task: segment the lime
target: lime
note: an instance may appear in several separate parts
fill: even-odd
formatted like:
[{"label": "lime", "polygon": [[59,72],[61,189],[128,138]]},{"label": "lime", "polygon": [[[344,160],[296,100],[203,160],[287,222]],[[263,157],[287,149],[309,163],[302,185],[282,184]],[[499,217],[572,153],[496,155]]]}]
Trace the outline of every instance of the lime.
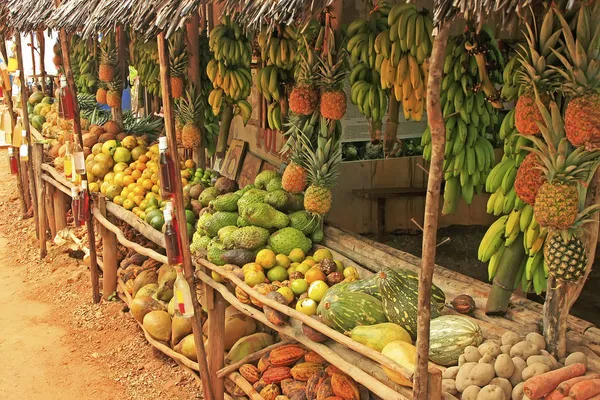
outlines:
[{"label": "lime", "polygon": [[279,281],[281,282],[287,279],[288,279],[288,273],[286,269],[284,267],[280,266],[276,266],[270,269],[269,269],[267,273],[267,277],[271,282],[275,281]]},{"label": "lime", "polygon": [[194,226],[191,224],[190,223],[186,223],[188,239],[189,237],[190,241],[195,231]]},{"label": "lime", "polygon": [[145,209],[146,213],[146,222],[150,224],[152,219],[157,216],[162,216],[163,214],[161,211],[155,208],[150,210],[150,207],[149,207]]},{"label": "lime", "polygon": [[297,295],[300,295],[308,290],[308,284],[306,280],[301,278],[302,279],[295,279],[291,284],[291,288],[293,292]]},{"label": "lime", "polygon": [[195,221],[195,215],[193,212],[193,211],[185,209],[186,220],[188,224],[193,224]]},{"label": "lime", "polygon": [[149,224],[155,229],[161,231],[164,224],[164,218],[162,214],[154,214],[150,219]]}]

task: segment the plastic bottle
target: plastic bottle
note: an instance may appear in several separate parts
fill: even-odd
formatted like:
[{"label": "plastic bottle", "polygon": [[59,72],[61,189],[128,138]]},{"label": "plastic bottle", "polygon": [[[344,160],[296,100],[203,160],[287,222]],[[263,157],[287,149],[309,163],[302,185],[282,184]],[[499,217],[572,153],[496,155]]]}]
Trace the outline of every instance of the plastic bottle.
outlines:
[{"label": "plastic bottle", "polygon": [[74,119],[74,104],[73,99],[69,90],[68,90],[66,78],[65,76],[61,76],[60,81],[60,112],[61,116],[65,119]]},{"label": "plastic bottle", "polygon": [[28,151],[29,149],[25,130],[22,130],[21,141],[20,147],[19,149],[20,161],[24,162],[28,161],[29,156]]},{"label": "plastic bottle", "polygon": [[192,317],[194,314],[194,310],[192,300],[192,296],[191,291],[189,285],[184,276],[181,269],[177,267],[177,274],[176,279],[174,285],[174,295],[178,310],[183,317],[188,318]]},{"label": "plastic bottle", "polygon": [[182,256],[180,239],[179,234],[173,221],[172,212],[172,208],[165,206],[163,212],[165,223],[165,232],[164,230],[165,246],[167,255],[168,265],[178,265],[182,263]]},{"label": "plastic bottle", "polygon": [[64,156],[64,165],[63,169],[64,169],[65,176],[68,180],[72,178],[73,165],[71,149],[71,142],[66,140],[66,144],[65,148],[66,148]]},{"label": "plastic bottle", "polygon": [[166,137],[159,137],[159,168],[161,192],[161,196],[166,199],[174,197],[175,191],[175,164],[168,153],[168,145]]},{"label": "plastic bottle", "polygon": [[73,147],[73,158],[74,172],[80,175],[82,175],[86,172],[85,165],[84,151],[78,140],[75,139]]},{"label": "plastic bottle", "polygon": [[87,180],[83,180],[81,183],[80,199],[79,216],[80,225],[84,225],[88,220],[90,216],[90,201],[88,189],[88,184]]},{"label": "plastic bottle", "polygon": [[71,190],[72,202],[71,207],[72,205],[72,209],[73,219],[75,227],[77,227],[81,226],[80,221],[80,201],[79,189],[76,187],[72,187]]}]

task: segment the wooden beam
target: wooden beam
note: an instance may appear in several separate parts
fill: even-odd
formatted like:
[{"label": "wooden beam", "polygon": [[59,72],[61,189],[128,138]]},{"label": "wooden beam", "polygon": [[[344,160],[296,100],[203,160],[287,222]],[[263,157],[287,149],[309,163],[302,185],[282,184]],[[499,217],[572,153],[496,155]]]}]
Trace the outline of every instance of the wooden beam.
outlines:
[{"label": "wooden beam", "polygon": [[427,113],[432,139],[432,153],[425,208],[421,268],[419,273],[417,327],[417,360],[413,388],[413,400],[425,400],[434,395],[428,393],[428,366],[430,331],[431,301],[431,291],[435,262],[441,185],[443,174],[443,167],[445,140],[445,125],[440,102],[440,95],[443,67],[450,26],[450,22],[444,22],[438,26],[438,32],[434,39],[432,52],[427,91]]},{"label": "wooden beam", "polygon": [[51,240],[56,236],[56,232],[55,217],[53,200],[54,186],[48,183],[49,182],[44,182],[45,188],[45,197],[46,211],[48,224],[51,234]]},{"label": "wooden beam", "polygon": [[214,396],[214,400],[223,400],[224,386],[224,379],[218,376],[218,371],[224,367],[224,358],[225,350],[224,346],[225,330],[225,310],[227,304],[222,295],[218,291],[214,291],[214,307],[208,310],[208,322],[209,326],[208,333],[208,361],[211,383]]},{"label": "wooden beam", "polygon": [[[34,77],[36,74],[35,45],[35,40],[34,33],[32,32],[30,33],[31,49],[32,69],[32,73]],[[36,80],[34,78],[34,86],[35,84]]]},{"label": "wooden beam", "polygon": [[[204,396],[206,400],[212,400],[216,399],[212,386],[204,346],[201,319],[202,308],[198,303],[196,292],[196,285],[189,247],[189,242],[187,234],[187,229],[180,229],[180,236],[182,247],[183,267],[185,275],[191,290],[194,313],[192,317],[192,325],[197,355],[204,391]],[[161,86],[166,135],[168,143],[169,154],[175,162],[175,166],[179,164],[176,142],[175,125],[170,81],[169,58],[168,44],[163,31],[157,36],[160,70]],[[186,221],[181,180],[175,179],[175,204],[176,217],[178,221]]]},{"label": "wooden beam", "polygon": [[55,216],[55,228],[57,232],[62,230],[67,226],[67,222],[66,215],[71,205],[66,200],[68,197],[59,190],[53,190],[53,205]]}]

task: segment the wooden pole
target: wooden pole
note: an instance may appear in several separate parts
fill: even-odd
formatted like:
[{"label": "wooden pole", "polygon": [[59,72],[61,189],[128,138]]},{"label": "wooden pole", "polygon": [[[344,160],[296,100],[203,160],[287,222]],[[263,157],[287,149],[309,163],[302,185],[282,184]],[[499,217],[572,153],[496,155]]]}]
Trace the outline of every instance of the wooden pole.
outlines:
[{"label": "wooden pole", "polygon": [[[125,86],[126,75],[125,71],[127,67],[127,63],[126,59],[128,50],[125,38],[125,33],[123,30],[123,26],[119,24],[116,28],[116,32],[117,60],[117,64],[118,66],[116,74],[117,74],[117,79],[120,79],[123,85],[123,89]],[[117,107],[112,108],[112,116],[114,121],[118,123],[121,128],[123,128],[123,116],[122,103]]]},{"label": "wooden pole", "polygon": [[227,149],[227,145],[231,123],[234,117],[233,110],[233,106],[230,104],[226,104],[224,108],[221,115],[221,122],[216,149],[216,156],[219,158],[223,158],[225,155]]},{"label": "wooden pole", "polygon": [[[67,82],[68,89],[73,99],[74,111],[74,140],[78,140],[80,145],[83,147],[81,123],[79,105],[77,99],[77,91],[70,63],[69,42],[68,36],[65,30],[61,29],[59,34],[62,52],[63,64]],[[86,223],[89,244],[90,267],[93,299],[94,303],[100,302],[99,279],[99,274],[98,270],[94,229],[93,220],[90,212],[87,222]],[[87,180],[87,174],[83,173],[81,177],[82,180]],[[89,197],[89,188],[88,195]]]},{"label": "wooden pole", "polygon": [[44,181],[45,189],[45,200],[47,219],[51,235],[52,240],[56,235],[56,223],[54,209],[54,204],[53,199],[54,187],[50,184]]},{"label": "wooden pole", "polygon": [[[118,268],[117,251],[117,240],[116,235],[107,229],[101,228],[99,232],[102,238],[103,284],[103,297],[106,301],[116,292],[117,284],[117,272]],[[106,197],[102,195],[98,195],[98,208],[104,217],[110,220],[111,218],[107,216],[106,203]]]},{"label": "wooden pole", "polygon": [[[204,399],[209,400],[216,399],[212,387],[206,356],[202,331],[201,317],[202,309],[198,302],[196,294],[196,286],[193,267],[191,261],[191,255],[189,249],[189,241],[187,235],[187,229],[179,229],[183,252],[183,266],[185,275],[190,287],[194,309],[194,314],[192,317],[192,325],[199,368],[202,380],[204,392]],[[168,45],[163,31],[157,36],[159,58],[163,108],[165,123],[165,129],[168,143],[170,155],[175,162],[175,165],[179,165],[176,143],[175,125],[171,92],[169,64],[169,58]],[[178,221],[186,221],[183,198],[183,193],[180,179],[175,179],[175,205],[176,217]]]},{"label": "wooden pole", "polygon": [[25,78],[22,50],[21,38],[19,32],[15,36],[16,49],[18,64],[20,69],[21,91],[21,98],[23,127],[26,133],[26,139],[28,146],[28,160],[26,164],[26,173],[29,183],[28,187],[29,189],[29,200],[33,207],[33,216],[37,221],[37,205],[35,201],[36,197],[35,190],[35,181],[33,175],[32,151],[31,138],[31,131],[27,107],[28,97],[28,90]]},{"label": "wooden pole", "polygon": [[47,75],[45,64],[45,39],[43,31],[38,31],[37,34],[38,48],[40,60],[40,71],[42,88],[43,92],[47,95],[52,95],[48,91],[48,86],[46,81]]},{"label": "wooden pole", "polygon": [[[197,11],[190,17],[189,21],[186,25],[186,44],[188,60],[188,80],[191,86],[193,86],[200,91],[201,83],[200,60],[199,35],[199,23],[200,17]],[[202,133],[200,143],[197,149],[194,149],[193,158],[197,165],[203,169],[206,167],[205,150],[204,137],[205,131],[203,122],[204,116],[202,115],[200,123]]]},{"label": "wooden pole", "polygon": [[224,386],[224,379],[218,377],[217,372],[224,367],[224,358],[225,350],[224,346],[225,328],[225,310],[227,304],[222,295],[217,291],[213,290],[214,296],[214,307],[208,310],[208,322],[209,326],[208,333],[208,341],[209,345],[208,352],[208,358],[210,375],[213,392],[215,396],[213,400],[223,400]]},{"label": "wooden pole", "polygon": [[55,226],[56,232],[60,231],[67,226],[67,222],[66,215],[70,207],[67,201],[68,197],[59,190],[53,190],[53,205],[55,217]]},{"label": "wooden pole", "polygon": [[445,138],[445,125],[440,102],[440,96],[443,67],[450,26],[450,22],[444,22],[438,26],[438,31],[433,44],[427,91],[427,113],[432,139],[432,155],[428,183],[425,209],[422,254],[422,263],[419,273],[417,335],[417,362],[413,387],[413,400],[428,400],[428,364],[430,329],[430,314],[431,290],[436,252],[436,236],[438,223],[441,183],[443,175],[442,169],[444,156]]},{"label": "wooden pole", "polygon": [[[19,195],[19,202],[21,207],[21,211],[24,216],[28,210],[25,200],[22,175],[22,170],[18,161],[17,166],[18,171],[17,176],[17,187]],[[12,96],[12,90],[5,93],[4,100],[9,110],[11,121],[11,137],[13,137],[13,143],[14,140],[16,121],[17,118],[15,114],[14,106]],[[0,36],[0,50],[2,53],[2,57],[8,64],[8,54],[5,40],[4,36]],[[15,157],[19,158],[18,149],[13,149],[17,151],[16,152]]]},{"label": "wooden pole", "polygon": [[44,185],[42,178],[42,172],[41,167],[43,160],[43,144],[38,143],[33,145],[33,153],[32,151],[33,164],[35,171],[35,184],[37,197],[36,199],[38,206],[38,221],[37,219],[39,234],[40,258],[43,259],[47,253],[46,243],[47,237],[47,229],[48,227],[46,217],[46,209]]},{"label": "wooden pole", "polygon": [[31,48],[32,68],[32,76],[34,76],[33,81],[35,86],[36,79],[35,77],[36,73],[36,69],[35,50],[35,39],[34,34],[32,31],[30,34]]}]

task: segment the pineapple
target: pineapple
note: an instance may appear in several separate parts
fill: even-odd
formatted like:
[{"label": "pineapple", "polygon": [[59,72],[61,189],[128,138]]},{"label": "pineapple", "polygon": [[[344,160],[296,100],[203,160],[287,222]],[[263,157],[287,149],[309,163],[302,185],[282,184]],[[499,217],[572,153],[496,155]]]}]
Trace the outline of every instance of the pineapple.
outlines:
[{"label": "pineapple", "polygon": [[321,94],[320,105],[320,112],[323,117],[332,120],[338,120],[342,119],[346,112],[347,101],[344,89],[344,81],[347,74],[347,62],[346,64],[347,53],[344,48],[335,49],[334,38],[333,32],[330,32],[329,50],[325,56],[319,58],[320,65],[319,68],[319,78],[321,88],[325,91]]},{"label": "pineapple", "polygon": [[[519,81],[525,88],[524,92],[520,94],[515,107],[515,125],[519,133],[526,135],[540,134],[538,123],[543,121],[542,116],[537,106],[535,88],[538,92],[544,105],[548,104],[551,99],[551,94],[554,88],[551,83],[557,78],[557,71],[546,66],[557,59],[553,52],[561,32],[555,32],[547,38],[542,36],[527,23],[527,46],[521,45],[518,58],[522,67],[519,72]],[[554,18],[554,11],[550,8],[545,14],[540,31],[553,32]]]},{"label": "pineapple", "polygon": [[180,99],[178,105],[178,113],[183,125],[181,129],[181,142],[185,149],[192,149],[196,148],[201,144],[202,138],[201,120],[203,113],[203,108],[202,97],[200,93],[196,94],[195,86],[190,89],[192,90],[186,92],[186,96]]},{"label": "pineapple", "polygon": [[515,192],[520,199],[533,206],[535,203],[535,199],[538,192],[543,183],[543,178],[538,159],[536,154],[531,153],[527,155],[518,168],[514,183]]},{"label": "pineapple", "polygon": [[106,104],[112,108],[121,107],[122,103],[121,102],[121,90],[122,92],[121,84],[118,80],[114,80],[107,85],[108,90],[106,94]]},{"label": "pineapple", "polygon": [[283,174],[281,183],[283,189],[290,193],[299,193],[303,192],[306,187],[307,181],[307,175],[306,171],[301,164],[297,156],[292,156],[291,162],[286,167]]},{"label": "pineapple", "polygon": [[318,104],[319,98],[319,94],[314,85],[313,77],[315,73],[315,67],[314,56],[315,58],[314,50],[309,47],[304,38],[307,52],[306,56],[300,53],[301,60],[299,64],[299,70],[297,78],[298,85],[295,86],[289,96],[288,100],[290,109],[293,113],[306,116],[312,114],[315,110]]},{"label": "pineapple", "polygon": [[181,98],[184,92],[185,81],[184,77],[187,70],[188,60],[187,53],[185,49],[185,42],[182,31],[180,30],[169,40],[170,64],[170,80],[173,98]]},{"label": "pineapple", "polygon": [[100,104],[107,104],[107,92],[106,88],[102,87],[98,87],[96,94],[96,101]]},{"label": "pineapple", "polygon": [[556,103],[551,103],[549,112],[538,98],[537,103],[544,122],[539,125],[545,142],[535,137],[530,137],[537,148],[524,148],[529,151],[536,154],[541,164],[540,168],[543,174],[545,181],[539,189],[535,198],[534,215],[540,226],[564,230],[569,228],[575,223],[579,209],[579,195],[578,182],[586,182],[593,174],[599,163],[600,151],[587,151],[582,148],[572,149],[566,137],[562,117]]},{"label": "pineapple", "polygon": [[597,22],[600,18],[600,5],[596,4],[595,9],[592,11],[590,6],[582,5],[577,20],[577,38],[575,39],[568,24],[562,16],[558,15],[562,27],[562,31],[565,41],[567,58],[557,53],[566,70],[556,69],[564,77],[565,83],[562,88],[564,93],[570,100],[565,111],[565,129],[567,138],[575,147],[584,145],[589,149],[600,149],[600,73],[598,73],[600,66],[599,54],[600,50],[600,26]]},{"label": "pineapple", "polygon": [[549,274],[560,280],[571,281],[578,281],[584,274],[588,259],[586,248],[579,236],[582,232],[572,233],[570,229],[569,231],[551,232],[547,238],[544,247],[544,262],[548,269]]},{"label": "pineapple", "polygon": [[319,136],[317,140],[317,152],[313,151],[312,147],[308,138],[304,137],[302,139],[304,166],[308,173],[307,181],[310,185],[306,190],[304,197],[304,206],[307,211],[315,215],[322,217],[330,210],[332,199],[331,187],[333,187],[338,176],[341,159],[341,144],[331,136],[328,140],[323,136]]},{"label": "pineapple", "polygon": [[113,81],[115,77],[115,68],[117,61],[117,54],[112,35],[108,35],[103,38],[101,43],[100,50],[101,51],[100,58],[100,64],[98,74],[99,79],[104,82],[108,83]]}]

